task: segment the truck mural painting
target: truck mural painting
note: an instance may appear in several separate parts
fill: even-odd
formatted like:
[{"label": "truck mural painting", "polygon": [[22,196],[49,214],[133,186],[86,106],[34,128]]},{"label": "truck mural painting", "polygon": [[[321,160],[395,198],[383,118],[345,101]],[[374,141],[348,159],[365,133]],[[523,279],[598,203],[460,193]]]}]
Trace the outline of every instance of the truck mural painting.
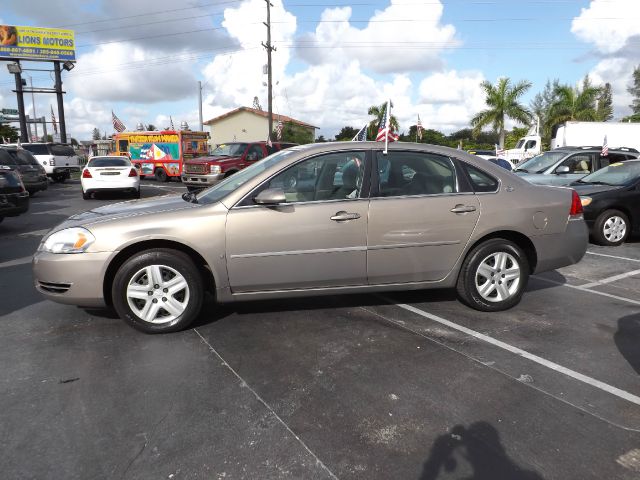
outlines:
[{"label": "truck mural painting", "polygon": [[185,160],[202,156],[207,154],[207,141],[210,135],[206,132],[182,131],[167,130],[169,131],[137,132],[124,132],[116,134],[114,138],[116,155],[126,155],[130,157],[132,162],[139,170],[141,176],[155,176],[158,181],[167,181],[172,177],[179,177],[182,172],[182,165]]}]

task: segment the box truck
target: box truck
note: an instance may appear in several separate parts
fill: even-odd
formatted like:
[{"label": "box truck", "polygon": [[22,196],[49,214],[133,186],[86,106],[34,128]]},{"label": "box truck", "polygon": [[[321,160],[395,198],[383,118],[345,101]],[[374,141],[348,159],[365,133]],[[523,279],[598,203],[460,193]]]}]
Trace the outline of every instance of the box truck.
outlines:
[{"label": "box truck", "polygon": [[586,122],[568,121],[558,127],[551,141],[551,149],[567,146],[599,146],[603,145],[605,136],[607,137],[607,144],[610,149],[615,148],[624,147],[633,148],[640,151],[640,123],[593,122]]}]

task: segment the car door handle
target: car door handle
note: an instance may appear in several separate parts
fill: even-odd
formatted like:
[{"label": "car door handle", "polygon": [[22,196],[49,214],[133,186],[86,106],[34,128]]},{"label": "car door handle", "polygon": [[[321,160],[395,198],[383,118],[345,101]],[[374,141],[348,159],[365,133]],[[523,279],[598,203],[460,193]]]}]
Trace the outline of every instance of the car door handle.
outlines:
[{"label": "car door handle", "polygon": [[360,218],[360,214],[356,213],[349,213],[345,211],[339,211],[334,215],[329,218],[333,221],[345,221],[358,219]]},{"label": "car door handle", "polygon": [[450,211],[454,213],[467,213],[476,211],[476,207],[474,206],[470,206],[459,204],[452,209]]}]

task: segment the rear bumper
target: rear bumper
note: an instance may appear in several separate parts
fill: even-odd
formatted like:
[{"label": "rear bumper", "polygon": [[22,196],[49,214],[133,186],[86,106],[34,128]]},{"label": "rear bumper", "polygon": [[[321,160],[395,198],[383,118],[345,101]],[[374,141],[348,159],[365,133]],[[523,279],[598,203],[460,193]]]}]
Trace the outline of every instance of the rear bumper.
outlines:
[{"label": "rear bumper", "polygon": [[48,177],[49,176],[64,174],[69,174],[73,173],[80,172],[81,168],[78,166],[54,166],[51,173],[48,173]]},{"label": "rear bumper", "polygon": [[23,177],[23,182],[26,189],[30,192],[34,192],[42,190],[46,190],[48,187],[48,179],[46,175],[42,175],[44,177],[36,181],[26,181]]},{"label": "rear bumper", "polygon": [[115,252],[108,252],[73,254],[55,254],[44,252],[36,252],[33,258],[32,265],[35,289],[48,299],[58,303],[77,305],[87,307],[101,307],[106,305],[103,294],[103,287],[104,277],[109,260]]},{"label": "rear bumper", "polygon": [[186,185],[193,186],[199,186],[203,188],[214,185],[219,182],[224,178],[224,173],[216,174],[210,174],[206,175],[192,174],[183,173],[181,177],[182,183]]},{"label": "rear bumper", "polygon": [[29,195],[27,191],[22,193],[10,194],[0,194],[0,217],[8,217],[17,216],[28,211],[29,207]]},{"label": "rear bumper", "polygon": [[85,193],[88,193],[100,191],[127,191],[134,192],[139,190],[140,186],[139,177],[128,177],[114,181],[101,181],[93,179],[82,179],[82,188]]},{"label": "rear bumper", "polygon": [[558,234],[544,235],[531,238],[536,249],[538,260],[536,268],[534,273],[539,273],[560,268],[577,263],[582,259],[586,252],[588,244],[588,228],[583,218],[578,219],[569,219],[565,232]]}]

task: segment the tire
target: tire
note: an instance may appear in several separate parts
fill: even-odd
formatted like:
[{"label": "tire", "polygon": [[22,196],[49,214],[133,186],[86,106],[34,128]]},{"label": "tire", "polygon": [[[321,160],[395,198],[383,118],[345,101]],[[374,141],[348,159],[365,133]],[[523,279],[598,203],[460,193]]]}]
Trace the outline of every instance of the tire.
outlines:
[{"label": "tire", "polygon": [[57,174],[52,177],[52,178],[55,183],[64,183],[66,179],[67,178],[63,175],[61,174]]},{"label": "tire", "polygon": [[[120,317],[133,328],[146,333],[167,333],[184,329],[197,317],[201,309],[204,295],[204,287],[201,274],[189,256],[182,252],[169,249],[151,249],[134,255],[122,264],[115,275],[112,287],[113,306]],[[175,281],[178,277],[185,286],[171,293],[170,286],[163,288],[164,283]],[[157,277],[154,284],[149,285],[148,275]],[[162,305],[156,308],[152,305]],[[144,319],[145,311],[148,317]]]},{"label": "tire", "polygon": [[156,181],[161,182],[167,182],[168,180],[168,176],[164,169],[160,168],[157,168],[154,173],[154,174]]},{"label": "tire", "polygon": [[37,194],[38,190],[29,190],[28,193],[29,193],[29,197],[32,198]]},{"label": "tire", "polygon": [[139,188],[138,190],[134,191],[132,195],[133,198],[136,199],[140,199],[141,197],[141,192]]},{"label": "tire", "polygon": [[87,193],[83,191],[82,192],[82,196],[84,200],[90,200],[92,198],[92,194],[91,193]]},{"label": "tire", "polygon": [[[513,242],[498,238],[488,240],[475,247],[467,256],[464,261],[458,279],[456,289],[461,301],[472,308],[481,311],[492,312],[506,310],[518,304],[526,287],[529,277],[529,262],[523,250]],[[513,274],[513,278],[506,277]],[[502,266],[498,264],[502,260]]]},{"label": "tire", "polygon": [[188,185],[186,187],[188,192],[194,192],[196,193],[204,189],[201,187],[196,187]]},{"label": "tire", "polygon": [[600,245],[611,246],[618,246],[625,242],[630,233],[631,226],[627,215],[618,210],[611,209],[603,212],[599,215],[595,222],[592,236],[595,242]]},{"label": "tire", "polygon": [[0,217],[0,223],[2,223],[4,219],[4,217]]},{"label": "tire", "polygon": [[224,178],[227,178],[231,176],[235,173],[237,172],[235,171],[231,171],[227,172],[224,176]]}]

